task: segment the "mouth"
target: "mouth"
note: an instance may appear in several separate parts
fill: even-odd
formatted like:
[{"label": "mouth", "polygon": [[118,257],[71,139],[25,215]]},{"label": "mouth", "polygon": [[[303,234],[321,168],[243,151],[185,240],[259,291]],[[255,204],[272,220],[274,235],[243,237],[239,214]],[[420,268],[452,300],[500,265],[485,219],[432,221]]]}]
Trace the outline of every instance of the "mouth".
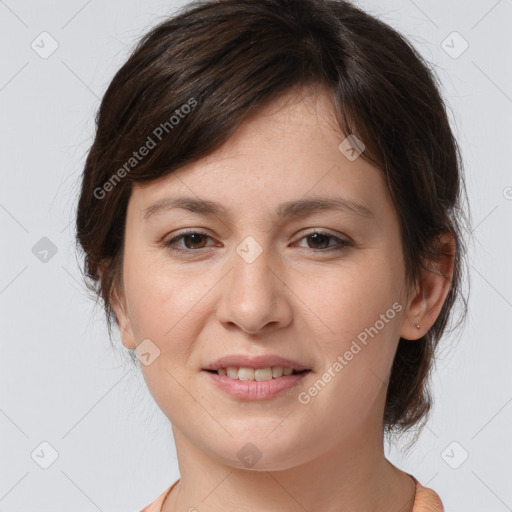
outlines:
[{"label": "mouth", "polygon": [[216,369],[204,369],[202,372],[213,386],[237,401],[255,401],[268,400],[282,396],[292,398],[293,390],[298,386],[302,387],[304,380],[313,371],[308,369],[294,369],[287,367],[270,367],[258,368],[236,367],[223,367]]},{"label": "mouth", "polygon": [[266,400],[281,396],[290,398],[295,387],[302,386],[313,370],[299,361],[275,354],[231,354],[220,357],[203,368],[201,373],[208,378],[207,381],[215,387],[232,398],[239,401]]},{"label": "mouth", "polygon": [[236,380],[249,381],[266,381],[278,379],[284,376],[298,375],[312,370],[306,369],[299,370],[299,369],[278,366],[261,368],[239,367],[229,366],[216,369],[207,369],[204,371]]}]

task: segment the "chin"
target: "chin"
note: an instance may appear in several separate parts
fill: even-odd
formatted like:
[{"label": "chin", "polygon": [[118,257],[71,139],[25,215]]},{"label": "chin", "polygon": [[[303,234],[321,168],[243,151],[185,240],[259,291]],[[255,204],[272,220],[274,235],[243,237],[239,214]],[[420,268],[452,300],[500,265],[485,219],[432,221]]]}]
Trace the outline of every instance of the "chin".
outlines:
[{"label": "chin", "polygon": [[[286,443],[278,437],[272,439],[273,433],[266,437],[267,434],[255,436],[251,436],[246,434],[242,437],[235,436],[222,446],[211,446],[210,450],[226,465],[240,469],[245,469],[255,471],[278,471],[285,470],[306,463],[308,459],[307,454],[304,449],[304,444],[299,442],[298,436],[294,438],[290,433],[286,433]],[[269,433],[272,429],[264,431]],[[298,450],[298,446],[303,447]]]}]

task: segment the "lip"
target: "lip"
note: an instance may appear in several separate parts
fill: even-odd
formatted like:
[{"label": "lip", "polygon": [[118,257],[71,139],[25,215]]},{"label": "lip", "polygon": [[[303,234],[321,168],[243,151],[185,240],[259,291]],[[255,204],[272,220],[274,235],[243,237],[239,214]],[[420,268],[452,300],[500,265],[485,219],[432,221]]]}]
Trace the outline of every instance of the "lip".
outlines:
[{"label": "lip", "polygon": [[279,366],[285,368],[291,368],[298,371],[312,369],[296,361],[276,355],[267,355],[253,356],[232,354],[217,359],[203,368],[203,370],[216,370],[229,367],[262,368]]},{"label": "lip", "polygon": [[287,390],[289,390],[300,383],[312,371],[305,371],[301,373],[289,375],[265,381],[243,381],[220,375],[204,370],[201,373],[205,375],[215,385],[220,389],[232,397],[239,400],[264,400],[273,398]]}]

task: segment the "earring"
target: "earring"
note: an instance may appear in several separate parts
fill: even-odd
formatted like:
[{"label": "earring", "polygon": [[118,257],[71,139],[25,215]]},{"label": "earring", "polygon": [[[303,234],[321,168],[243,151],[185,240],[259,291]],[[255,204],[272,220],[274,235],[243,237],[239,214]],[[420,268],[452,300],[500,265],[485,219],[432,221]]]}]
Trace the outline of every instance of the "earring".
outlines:
[{"label": "earring", "polygon": [[418,324],[416,324],[416,328],[419,329],[420,329],[420,325]]}]

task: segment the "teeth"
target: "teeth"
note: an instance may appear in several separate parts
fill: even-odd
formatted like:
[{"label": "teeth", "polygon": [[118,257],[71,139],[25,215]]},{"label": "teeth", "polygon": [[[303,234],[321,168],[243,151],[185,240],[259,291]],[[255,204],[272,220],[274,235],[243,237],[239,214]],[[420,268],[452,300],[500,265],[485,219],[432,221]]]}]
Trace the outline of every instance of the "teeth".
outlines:
[{"label": "teeth", "polygon": [[245,381],[253,380],[260,381],[271,380],[272,378],[276,378],[293,374],[293,368],[286,368],[275,366],[277,367],[269,367],[256,369],[252,368],[240,367],[241,368],[233,367],[221,368],[216,371],[220,375],[226,376],[233,379],[237,379]]},{"label": "teeth", "polygon": [[229,367],[225,370],[227,371],[227,376],[234,379],[238,379],[238,369],[234,367]]},{"label": "teeth", "polygon": [[283,374],[283,367],[273,367],[272,370],[272,374],[273,378],[277,378],[282,376]]},{"label": "teeth", "polygon": [[267,368],[257,369],[254,372],[254,378],[256,381],[271,380],[273,376],[272,372],[272,368],[268,367]]},{"label": "teeth", "polygon": [[240,368],[238,371],[238,379],[241,380],[254,380],[255,378],[255,370],[251,368]]}]

